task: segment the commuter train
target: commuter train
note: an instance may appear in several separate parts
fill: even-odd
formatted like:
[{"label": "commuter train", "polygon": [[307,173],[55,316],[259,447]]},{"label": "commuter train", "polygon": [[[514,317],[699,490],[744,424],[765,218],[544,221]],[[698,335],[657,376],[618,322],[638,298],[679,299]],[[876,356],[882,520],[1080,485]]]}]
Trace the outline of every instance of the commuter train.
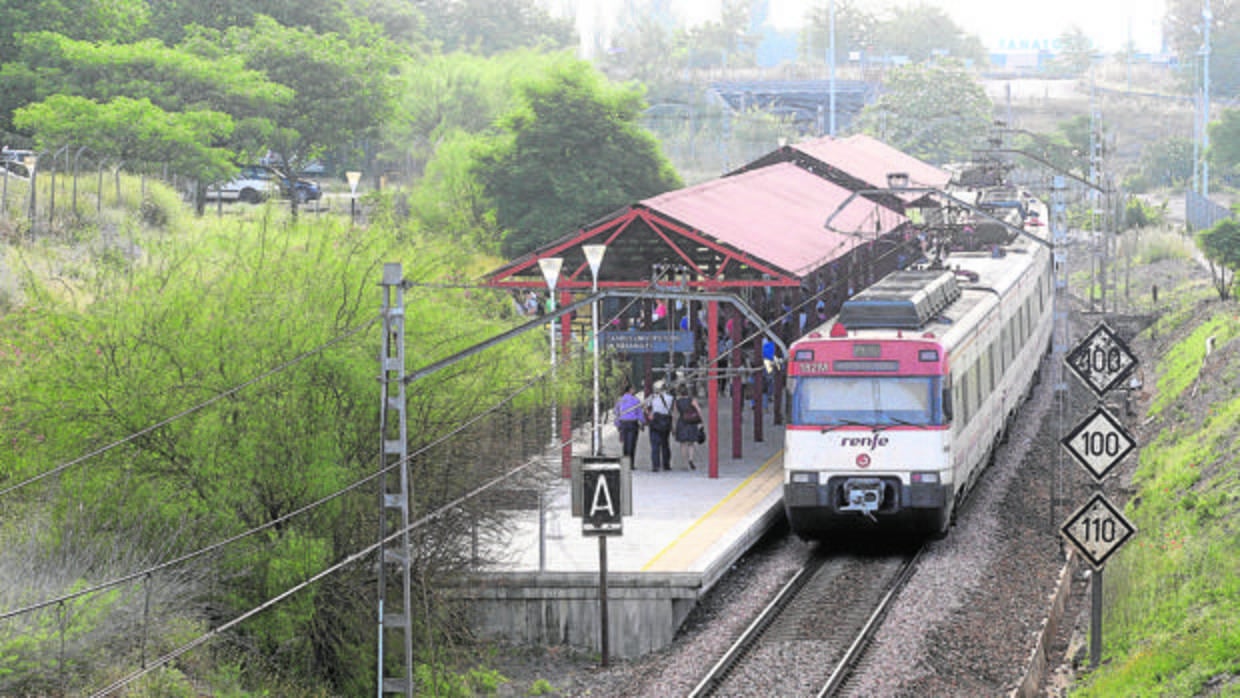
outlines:
[{"label": "commuter train", "polygon": [[928,269],[898,270],[843,303],[837,316],[808,332],[789,347],[788,368],[790,403],[784,450],[784,504],[791,529],[802,539],[825,539],[838,532],[861,530],[944,537],[963,499],[978,479],[1039,375],[1040,362],[1049,347],[1053,326],[1053,266],[1044,228],[1038,228],[982,251],[952,252]]}]

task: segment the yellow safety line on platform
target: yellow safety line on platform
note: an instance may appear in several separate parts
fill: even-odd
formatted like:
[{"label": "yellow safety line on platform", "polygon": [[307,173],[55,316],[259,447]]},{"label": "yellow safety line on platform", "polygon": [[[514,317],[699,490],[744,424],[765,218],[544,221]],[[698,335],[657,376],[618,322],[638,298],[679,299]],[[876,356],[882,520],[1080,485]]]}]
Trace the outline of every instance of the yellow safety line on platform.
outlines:
[{"label": "yellow safety line on platform", "polygon": [[[640,570],[645,571],[688,571],[681,569],[669,569],[655,570],[654,566],[668,556],[673,549],[686,543],[692,537],[696,544],[691,548],[695,556],[702,554],[728,531],[729,527],[721,526],[707,530],[700,527],[719,512],[726,505],[746,504],[744,512],[748,513],[754,504],[764,499],[774,487],[782,483],[782,468],[772,469],[772,465],[782,457],[782,449],[770,458],[757,470],[740,483],[719,502],[695,521],[682,533],[656,554]],[[738,498],[750,484],[761,479],[761,487],[753,487],[747,498]]]}]

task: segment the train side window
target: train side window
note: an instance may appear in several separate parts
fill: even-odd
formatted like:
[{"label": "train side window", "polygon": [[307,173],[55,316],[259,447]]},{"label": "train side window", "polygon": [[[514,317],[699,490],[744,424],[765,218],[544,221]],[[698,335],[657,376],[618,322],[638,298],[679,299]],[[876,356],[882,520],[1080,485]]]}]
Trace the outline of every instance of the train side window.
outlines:
[{"label": "train side window", "polygon": [[967,426],[971,417],[969,401],[970,392],[970,373],[967,371],[962,374],[960,382],[959,405],[962,426]]},{"label": "train side window", "polygon": [[1003,351],[1005,362],[1005,371],[1006,365],[1010,365],[1014,359],[1014,353],[1013,348],[1011,320],[1009,319],[1004,324],[1002,332]]},{"label": "train side window", "polygon": [[1002,368],[998,365],[1001,361],[1001,349],[997,342],[991,344],[987,351],[989,362],[991,391],[994,390],[999,381],[999,378],[1002,374]]},{"label": "train side window", "polygon": [[979,414],[982,401],[983,386],[981,361],[985,357],[980,357],[971,370],[974,375],[971,382],[973,385],[973,394],[971,397],[971,414]]},{"label": "train side window", "polygon": [[987,395],[994,391],[993,354],[993,346],[988,346],[981,357],[980,364],[980,368],[979,395]]},{"label": "train side window", "polygon": [[945,379],[945,383],[942,389],[942,398],[943,402],[942,407],[945,422],[951,423],[954,417],[953,384],[950,372]]}]

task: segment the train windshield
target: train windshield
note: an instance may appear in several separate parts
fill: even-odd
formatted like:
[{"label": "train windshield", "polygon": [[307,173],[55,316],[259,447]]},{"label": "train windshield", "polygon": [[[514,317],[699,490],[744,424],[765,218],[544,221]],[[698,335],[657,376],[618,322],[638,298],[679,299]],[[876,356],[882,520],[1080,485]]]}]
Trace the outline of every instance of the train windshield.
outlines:
[{"label": "train windshield", "polygon": [[939,398],[941,379],[937,377],[856,376],[833,377],[802,377],[797,379],[792,394],[792,406],[790,418],[792,424],[831,426],[856,425],[876,426],[893,425],[934,425],[943,423],[941,405]]}]

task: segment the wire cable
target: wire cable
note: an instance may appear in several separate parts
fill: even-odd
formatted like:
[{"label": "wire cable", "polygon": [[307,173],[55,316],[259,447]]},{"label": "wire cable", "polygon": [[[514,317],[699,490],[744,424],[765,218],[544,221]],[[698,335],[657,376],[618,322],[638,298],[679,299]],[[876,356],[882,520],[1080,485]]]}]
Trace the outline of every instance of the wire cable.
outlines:
[{"label": "wire cable", "polygon": [[[263,525],[174,559],[77,592],[0,614],[0,620],[36,610],[123,584],[215,551],[240,540],[278,525],[356,489],[397,467],[403,467],[414,458],[451,439],[482,419],[489,416],[547,377],[550,369],[533,377],[508,396],[400,461],[389,465],[324,497]],[[468,500],[521,473],[540,461],[541,457],[530,460],[447,503],[403,529],[325,569],[308,579],[173,651],[141,670],[122,679],[95,695],[102,696],[124,686],[153,669],[162,666],[219,634],[312,584],[370,554],[380,547],[421,526],[429,523]],[[326,344],[192,408],[128,437],[127,441],[200,409],[339,342],[377,322],[376,318]],[[119,445],[122,441],[72,461],[17,486],[1,491],[0,495],[60,471],[92,456]],[[635,304],[644,299],[658,297],[657,276],[641,296],[635,297],[612,317],[620,317]],[[836,288],[832,285],[809,297],[773,320],[787,319],[796,311]],[[894,246],[891,251],[875,257],[874,262],[896,253],[900,246]],[[749,341],[762,335],[764,331],[759,330],[741,341]],[[562,441],[554,448],[558,450],[571,443]],[[591,334],[592,341],[598,341],[598,334]],[[843,284],[846,279],[838,279],[836,284]]]}]

